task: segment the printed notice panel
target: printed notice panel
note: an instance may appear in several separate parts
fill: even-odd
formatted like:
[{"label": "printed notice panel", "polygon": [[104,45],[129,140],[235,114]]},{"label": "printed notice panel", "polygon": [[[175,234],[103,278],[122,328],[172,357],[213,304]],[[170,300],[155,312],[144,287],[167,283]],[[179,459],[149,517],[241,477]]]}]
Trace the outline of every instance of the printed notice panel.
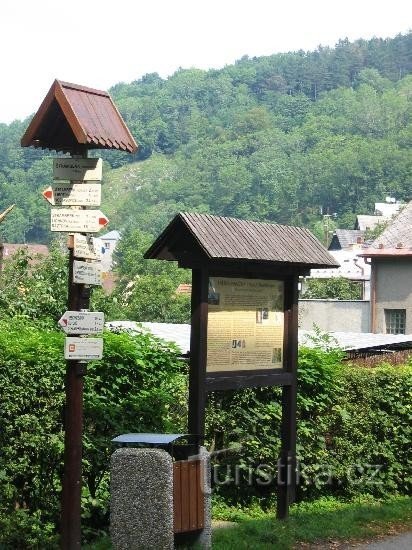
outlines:
[{"label": "printed notice panel", "polygon": [[207,372],[252,370],[281,368],[283,363],[283,351],[284,317],[283,309],[284,297],[284,281],[255,279],[247,279],[220,277],[211,277],[209,281],[207,351]]}]

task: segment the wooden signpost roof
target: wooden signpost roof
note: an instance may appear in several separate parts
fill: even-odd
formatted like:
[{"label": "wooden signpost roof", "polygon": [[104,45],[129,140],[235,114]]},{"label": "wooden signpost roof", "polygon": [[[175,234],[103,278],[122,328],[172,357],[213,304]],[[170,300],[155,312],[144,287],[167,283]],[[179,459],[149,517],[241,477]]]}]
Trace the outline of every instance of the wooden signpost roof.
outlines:
[{"label": "wooden signpost roof", "polygon": [[305,268],[328,267],[338,267],[339,265],[320,242],[305,228],[249,221],[205,214],[187,213],[179,213],[170,223],[145,254],[145,258],[175,260],[188,267],[198,261],[214,263],[220,261],[277,264],[286,264]]},{"label": "wooden signpost roof", "polygon": [[55,80],[21,140],[21,146],[31,146],[66,152],[71,152],[79,150],[79,146],[85,149],[116,149],[134,153],[137,149],[137,145],[111,98],[107,92],[93,89],[78,85]]}]

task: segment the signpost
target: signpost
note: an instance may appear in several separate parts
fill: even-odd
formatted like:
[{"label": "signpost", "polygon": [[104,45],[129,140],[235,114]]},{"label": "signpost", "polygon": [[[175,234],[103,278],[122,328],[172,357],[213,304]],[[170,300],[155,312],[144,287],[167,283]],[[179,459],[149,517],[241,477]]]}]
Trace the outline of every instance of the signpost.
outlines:
[{"label": "signpost", "polygon": [[51,232],[78,232],[97,233],[110,222],[100,210],[88,210],[56,209],[51,208]]},{"label": "signpost", "polygon": [[51,230],[72,233],[68,238],[69,260],[68,295],[68,310],[58,322],[68,335],[65,345],[65,356],[67,360],[65,387],[66,396],[64,422],[65,437],[64,466],[62,483],[61,522],[61,548],[65,550],[81,549],[82,440],[83,420],[83,378],[86,373],[86,361],[102,357],[102,344],[100,339],[78,338],[74,335],[95,334],[102,331],[104,320],[103,313],[88,311],[90,299],[90,284],[99,284],[98,263],[91,264],[85,260],[98,262],[101,258],[101,243],[88,233],[96,233],[108,224],[108,219],[99,210],[86,210],[86,208],[100,205],[101,195],[100,182],[102,178],[102,159],[87,158],[89,149],[109,149],[134,153],[137,149],[137,145],[108,93],[104,91],[55,80],[37,112],[32,119],[21,140],[21,146],[40,148],[69,153],[71,157],[53,159],[53,179],[62,183],[52,183],[42,194],[51,205],[64,208],[53,208],[51,212]]},{"label": "signpost", "polygon": [[54,184],[46,188],[43,192],[43,196],[51,205],[72,206],[100,206],[101,202],[101,183],[73,183],[63,182],[58,184]]},{"label": "signpost", "polygon": [[103,352],[103,338],[90,338],[70,337],[66,337],[65,342],[64,355],[66,360],[97,360],[102,358]]}]

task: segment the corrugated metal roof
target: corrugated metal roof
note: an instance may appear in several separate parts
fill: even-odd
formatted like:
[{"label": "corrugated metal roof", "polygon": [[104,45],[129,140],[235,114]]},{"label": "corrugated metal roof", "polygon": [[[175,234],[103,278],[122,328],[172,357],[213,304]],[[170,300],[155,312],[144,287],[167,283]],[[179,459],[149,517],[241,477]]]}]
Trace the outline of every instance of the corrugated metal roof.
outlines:
[{"label": "corrugated metal roof", "polygon": [[[339,332],[327,332],[331,339],[330,343],[330,347],[342,349],[346,351],[363,350],[374,348],[384,348],[388,346],[405,343],[411,343],[412,348],[412,335],[397,334],[367,333]],[[307,331],[299,330],[299,343],[301,346],[314,347],[318,347],[319,344],[314,331]]]},{"label": "corrugated metal roof", "polygon": [[179,219],[189,231],[208,258],[212,259],[247,260],[263,262],[287,263],[310,267],[338,267],[339,265],[323,246],[312,234],[308,229],[282,225],[242,220],[234,218],[194,213],[180,213],[172,221],[146,253],[145,258],[162,258],[162,250],[175,235],[176,225]]},{"label": "corrugated metal roof", "polygon": [[80,145],[87,149],[116,149],[126,151],[131,153],[137,151],[137,145],[108,93],[78,85],[56,80],[53,84],[27,129],[21,141],[21,146],[32,146],[67,152],[78,149]]},{"label": "corrugated metal roof", "polygon": [[[400,344],[406,344],[410,343],[412,349],[412,335],[392,334],[358,333],[350,332],[327,332],[330,338],[329,347],[334,348],[339,348],[348,351],[363,350],[375,348],[383,348]],[[157,337],[169,342],[174,342],[184,355],[190,352],[190,324],[154,323],[149,322],[139,323],[127,321],[115,321],[105,324],[109,328],[123,329],[132,332],[140,332],[144,330],[148,331]],[[315,331],[298,330],[299,346],[314,347],[319,347],[319,339]]]}]

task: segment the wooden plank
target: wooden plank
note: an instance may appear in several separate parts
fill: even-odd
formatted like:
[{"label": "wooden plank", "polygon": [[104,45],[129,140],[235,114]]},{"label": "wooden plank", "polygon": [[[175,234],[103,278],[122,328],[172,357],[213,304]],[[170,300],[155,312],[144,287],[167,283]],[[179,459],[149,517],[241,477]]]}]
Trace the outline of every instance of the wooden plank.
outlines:
[{"label": "wooden plank", "polygon": [[190,491],[189,486],[189,465],[187,461],[181,461],[181,499],[182,521],[181,526],[182,532],[186,532],[190,530],[190,521],[189,498]]},{"label": "wooden plank", "polygon": [[199,492],[199,487],[197,483],[197,471],[198,461],[188,461],[189,469],[189,520],[190,530],[197,530],[198,528],[197,521],[198,517],[197,510],[197,495]]},{"label": "wooden plank", "polygon": [[197,492],[197,523],[198,529],[204,528],[204,491],[203,493],[204,487],[204,473],[203,464],[201,460],[197,461],[197,466],[196,470],[197,476],[196,485],[198,489]]},{"label": "wooden plank", "polygon": [[174,532],[178,533],[182,531],[182,511],[181,488],[181,462],[175,462],[173,465],[173,498],[174,520]]}]

